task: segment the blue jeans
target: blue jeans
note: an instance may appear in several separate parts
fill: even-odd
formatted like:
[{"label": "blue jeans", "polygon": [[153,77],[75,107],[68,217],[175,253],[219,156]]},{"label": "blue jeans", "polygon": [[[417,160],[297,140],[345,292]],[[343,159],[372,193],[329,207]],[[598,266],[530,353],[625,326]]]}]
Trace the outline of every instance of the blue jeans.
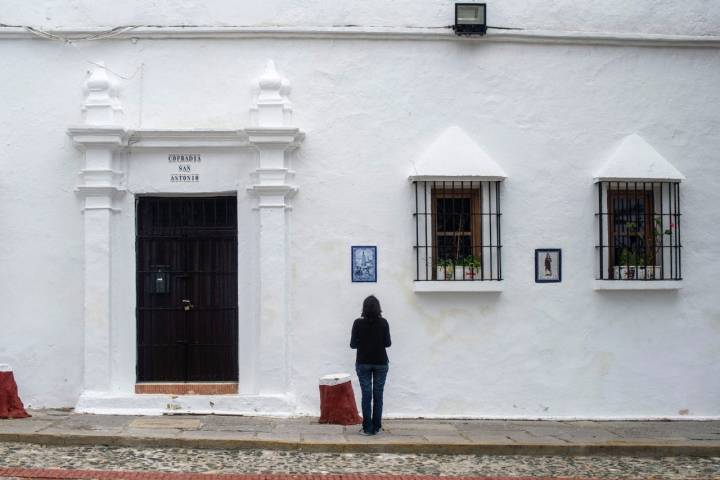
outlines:
[{"label": "blue jeans", "polygon": [[[383,392],[389,365],[367,364],[356,364],[356,370],[361,388],[362,402],[363,430],[367,433],[377,433],[382,427]],[[372,415],[371,412],[371,399],[372,401]]]}]

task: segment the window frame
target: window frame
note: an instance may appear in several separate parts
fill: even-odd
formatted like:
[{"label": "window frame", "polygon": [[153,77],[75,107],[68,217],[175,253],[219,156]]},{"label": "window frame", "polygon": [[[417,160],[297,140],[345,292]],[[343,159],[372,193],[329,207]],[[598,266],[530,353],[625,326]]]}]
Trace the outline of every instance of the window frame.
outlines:
[{"label": "window frame", "polygon": [[[680,202],[680,182],[676,180],[604,179],[596,182],[597,194],[597,237],[599,242],[596,246],[596,281],[611,282],[682,281],[682,269],[681,254],[682,248],[680,228],[681,215]],[[616,229],[616,202],[620,198],[631,202],[635,199],[644,201],[643,213],[644,225],[641,231],[635,230],[635,235],[640,234],[643,242],[642,256],[637,256],[637,250],[630,251],[638,261],[634,262],[618,263],[621,251],[629,242],[615,241],[624,236],[631,236],[632,232],[618,233]],[[634,221],[631,214],[626,223]]]},{"label": "window frame", "polygon": [[[482,257],[482,240],[483,236],[482,221],[482,195],[481,188],[473,189],[458,189],[438,188],[430,191],[431,199],[432,233],[431,237],[433,254],[432,257],[432,274],[433,280],[437,280],[437,264],[440,259],[440,245],[439,238],[441,234],[438,230],[440,211],[437,200],[456,198],[461,199],[469,198],[470,212],[470,231],[467,233],[447,231],[443,236],[462,237],[470,236],[470,255],[479,259],[481,265],[479,270],[482,272],[484,261]],[[461,259],[457,253],[453,260],[456,262]],[[462,211],[459,215],[463,215]]]},{"label": "window frame", "polygon": [[[425,289],[418,284],[436,283],[442,284],[470,282],[502,281],[501,255],[500,198],[501,193],[500,184],[502,180],[494,178],[449,178],[433,179],[413,179],[415,210],[415,251],[416,271],[415,280],[416,290]],[[468,258],[467,254],[458,259],[453,257],[452,269],[439,272],[440,255],[438,238],[442,238],[444,231],[438,229],[438,201],[446,198],[470,198],[470,231],[459,231],[459,234],[470,237],[470,251],[476,266],[463,266],[460,260]],[[492,287],[481,287],[489,291],[500,291]],[[452,236],[453,232],[448,230],[448,236]]]},{"label": "window frame", "polygon": [[[655,219],[654,200],[654,190],[631,191],[614,189],[616,190],[607,190],[608,240],[608,245],[610,248],[612,242],[613,247],[609,249],[608,268],[608,277],[614,278],[614,267],[619,266],[624,266],[627,264],[616,263],[616,257],[620,257],[617,250],[619,245],[616,240],[615,221],[615,200],[620,199],[631,201],[641,199],[644,201],[644,226],[643,239],[649,239],[643,247],[644,253],[643,257],[646,267],[649,260],[652,260],[652,265],[656,266],[656,255],[654,253],[654,247],[655,241],[653,233],[652,223]],[[624,237],[631,237],[630,233],[619,234]],[[628,222],[634,221],[631,218]],[[648,255],[648,251],[653,252]]]}]

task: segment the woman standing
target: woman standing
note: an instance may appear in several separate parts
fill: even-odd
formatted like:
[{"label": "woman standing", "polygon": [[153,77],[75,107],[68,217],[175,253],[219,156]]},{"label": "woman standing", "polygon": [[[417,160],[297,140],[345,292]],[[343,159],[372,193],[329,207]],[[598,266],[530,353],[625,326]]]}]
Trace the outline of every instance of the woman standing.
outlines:
[{"label": "woman standing", "polygon": [[382,317],[380,304],[376,297],[371,295],[364,300],[361,318],[355,320],[352,329],[350,347],[357,350],[356,359],[356,369],[361,389],[362,397],[363,435],[374,435],[381,431],[382,425],[383,392],[389,363],[385,348],[391,346],[391,340],[388,321]]}]

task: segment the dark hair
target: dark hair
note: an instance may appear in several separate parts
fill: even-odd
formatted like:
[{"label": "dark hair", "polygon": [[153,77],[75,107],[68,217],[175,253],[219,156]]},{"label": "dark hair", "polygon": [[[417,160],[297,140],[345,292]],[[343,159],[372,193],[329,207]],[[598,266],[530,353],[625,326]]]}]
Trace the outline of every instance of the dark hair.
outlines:
[{"label": "dark hair", "polygon": [[363,303],[362,316],[364,318],[379,318],[382,312],[380,304],[378,300],[375,296],[371,295],[365,299]]}]

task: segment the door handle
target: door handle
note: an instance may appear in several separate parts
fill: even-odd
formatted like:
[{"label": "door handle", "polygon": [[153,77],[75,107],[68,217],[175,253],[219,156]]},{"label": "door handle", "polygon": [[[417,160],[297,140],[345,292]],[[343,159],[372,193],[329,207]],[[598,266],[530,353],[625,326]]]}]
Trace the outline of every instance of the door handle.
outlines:
[{"label": "door handle", "polygon": [[185,311],[189,311],[193,309],[194,307],[194,306],[191,301],[192,300],[186,299],[182,299],[183,307]]}]

